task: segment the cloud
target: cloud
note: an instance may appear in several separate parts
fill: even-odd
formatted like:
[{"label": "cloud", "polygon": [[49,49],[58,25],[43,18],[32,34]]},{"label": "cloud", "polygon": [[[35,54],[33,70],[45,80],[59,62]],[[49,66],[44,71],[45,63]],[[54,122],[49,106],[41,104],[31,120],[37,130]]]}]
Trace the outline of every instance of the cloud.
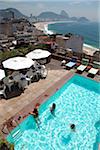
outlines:
[{"label": "cloud", "polygon": [[83,2],[89,3],[99,1],[97,0],[87,0],[89,1],[85,0],[0,0],[0,2],[56,2],[54,1],[58,2],[56,1],[61,2],[67,2],[71,4],[79,4]]},{"label": "cloud", "polygon": [[38,8],[36,9],[45,9],[45,5],[42,3],[37,3],[36,7]]},{"label": "cloud", "polygon": [[89,1],[85,0],[77,0],[73,1],[75,0],[70,0],[69,2],[68,0],[69,4],[74,5],[86,4],[88,4],[86,5],[91,4],[95,2],[98,2],[98,0],[87,0]]},{"label": "cloud", "polygon": [[13,2],[18,1],[19,2],[21,0],[0,0],[0,2]]},{"label": "cloud", "polygon": [[16,2],[20,2],[20,0],[0,0],[1,3],[7,3]]}]

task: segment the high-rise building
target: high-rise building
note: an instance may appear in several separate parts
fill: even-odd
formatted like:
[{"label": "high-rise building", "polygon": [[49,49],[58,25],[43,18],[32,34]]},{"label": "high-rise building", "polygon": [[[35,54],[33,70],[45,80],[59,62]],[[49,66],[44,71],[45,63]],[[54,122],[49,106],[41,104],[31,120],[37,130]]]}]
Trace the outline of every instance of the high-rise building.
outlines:
[{"label": "high-rise building", "polygon": [[5,21],[6,22],[1,22],[0,25],[0,34],[3,34],[8,36],[12,36],[13,34],[13,29],[12,22],[8,21],[7,22]]},{"label": "high-rise building", "polygon": [[64,36],[56,36],[56,42],[58,45],[58,47],[63,47],[64,49],[68,49],[68,48],[72,49],[73,52],[77,52],[82,53],[83,51],[83,41],[84,41],[82,36],[78,35],[73,35],[69,34],[71,35],[66,36],[68,35]]}]

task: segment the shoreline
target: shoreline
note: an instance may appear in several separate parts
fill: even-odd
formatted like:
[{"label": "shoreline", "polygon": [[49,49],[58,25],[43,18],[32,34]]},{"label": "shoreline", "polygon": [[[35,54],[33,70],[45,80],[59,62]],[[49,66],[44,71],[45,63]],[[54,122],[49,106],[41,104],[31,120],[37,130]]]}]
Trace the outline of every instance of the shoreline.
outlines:
[{"label": "shoreline", "polygon": [[49,30],[48,29],[48,25],[51,24],[55,24],[57,22],[38,22],[33,25],[37,28],[37,29],[42,31],[46,34],[51,34],[49,33],[53,34],[53,32]]},{"label": "shoreline", "polygon": [[[52,22],[38,22],[34,24],[37,29],[43,31],[44,32],[44,34],[49,34],[52,35],[54,32],[50,30],[48,30],[48,26],[50,24],[60,23],[61,21],[52,21]],[[100,49],[95,47],[91,45],[88,45],[89,44],[83,43],[83,50],[84,52],[87,53],[87,54],[90,53],[90,51],[93,53],[93,52],[95,52],[95,51],[99,51]],[[67,22],[67,21],[64,21]],[[62,21],[63,22],[63,21]]]}]

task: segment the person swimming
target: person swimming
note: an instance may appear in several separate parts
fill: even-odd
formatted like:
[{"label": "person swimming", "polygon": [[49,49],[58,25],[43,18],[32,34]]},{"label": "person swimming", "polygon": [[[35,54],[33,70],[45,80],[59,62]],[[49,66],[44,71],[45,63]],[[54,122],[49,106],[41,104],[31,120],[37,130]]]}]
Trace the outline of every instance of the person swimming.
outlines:
[{"label": "person swimming", "polygon": [[50,106],[50,111],[52,115],[55,115],[56,104],[54,103],[53,103],[51,108]]},{"label": "person swimming", "polygon": [[30,114],[34,116],[34,118],[38,118],[39,114],[37,108],[33,108],[35,109],[33,111],[28,114]]},{"label": "person swimming", "polygon": [[75,132],[75,127],[76,129],[75,124],[71,124],[70,126],[71,130]]},{"label": "person swimming", "polygon": [[36,103],[35,108],[38,109],[39,109],[40,103]]},{"label": "person swimming", "polygon": [[38,126],[40,121],[39,119],[39,116],[38,109],[36,108],[34,108],[34,110],[28,114],[34,115],[33,116],[37,124]]}]

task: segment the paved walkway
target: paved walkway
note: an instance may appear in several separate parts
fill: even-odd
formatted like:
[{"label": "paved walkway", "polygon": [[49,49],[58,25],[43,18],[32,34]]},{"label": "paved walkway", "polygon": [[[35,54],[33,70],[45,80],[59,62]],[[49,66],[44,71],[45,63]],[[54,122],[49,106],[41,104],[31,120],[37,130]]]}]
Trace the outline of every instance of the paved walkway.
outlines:
[{"label": "paved walkway", "polygon": [[26,106],[32,102],[32,101],[38,97],[50,87],[52,86],[58,81],[66,75],[67,75],[69,71],[62,69],[55,70],[51,69],[53,70],[48,70],[48,74],[47,78],[34,83],[30,84],[28,87],[20,96],[6,100],[3,100],[5,99],[0,100],[0,124],[1,124],[13,116]]}]

